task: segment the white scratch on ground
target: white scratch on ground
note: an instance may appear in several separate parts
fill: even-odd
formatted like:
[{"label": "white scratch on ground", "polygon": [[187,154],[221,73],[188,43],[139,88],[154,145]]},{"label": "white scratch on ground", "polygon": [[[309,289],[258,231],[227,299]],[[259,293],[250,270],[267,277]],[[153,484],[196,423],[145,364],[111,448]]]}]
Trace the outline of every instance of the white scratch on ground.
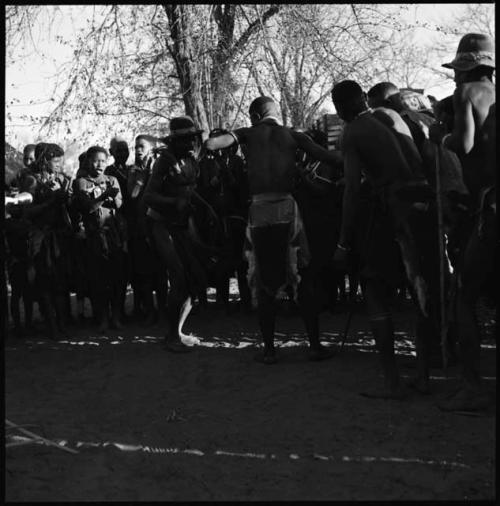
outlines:
[{"label": "white scratch on ground", "polygon": [[[112,442],[94,443],[96,442],[76,442],[73,446],[80,448],[97,448],[114,447],[124,452],[139,451],[154,454],[183,454],[208,457],[213,456],[243,458],[265,460],[265,459],[276,460],[280,459],[279,455],[273,454],[246,452],[239,452],[224,450],[216,450],[211,452],[194,449],[165,448],[146,445],[136,445]],[[446,459],[442,460],[433,460],[414,457],[380,456],[351,456],[341,455],[337,456],[314,453],[311,455],[300,455],[296,453],[291,453],[281,458],[295,461],[312,459],[327,462],[343,462],[366,463],[379,462],[403,464],[415,464],[470,469],[472,466],[459,462],[451,461]],[[57,443],[61,445],[67,445],[69,441],[63,440],[58,440]]]}]

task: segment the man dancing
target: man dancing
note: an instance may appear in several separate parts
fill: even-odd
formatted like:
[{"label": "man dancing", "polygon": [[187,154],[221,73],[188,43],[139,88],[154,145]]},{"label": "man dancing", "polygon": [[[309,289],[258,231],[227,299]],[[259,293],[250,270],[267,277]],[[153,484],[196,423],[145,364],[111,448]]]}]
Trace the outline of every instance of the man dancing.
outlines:
[{"label": "man dancing", "polygon": [[167,303],[167,317],[169,328],[165,341],[165,348],[172,352],[185,352],[192,350],[182,342],[180,333],[183,321],[191,308],[191,297],[206,288],[207,283],[196,241],[191,218],[191,203],[199,170],[195,156],[196,144],[199,142],[201,131],[196,129],[192,119],[188,117],[175,117],[170,122],[169,148],[163,150],[154,164],[152,173],[144,193],[144,203],[148,206],[147,215],[150,220],[153,243],[164,266],[168,271],[170,286]]},{"label": "man dancing", "polygon": [[249,282],[258,307],[259,323],[264,343],[264,352],[256,358],[267,364],[274,364],[277,360],[274,341],[276,302],[286,296],[286,289],[291,286],[298,299],[310,343],[310,360],[319,360],[331,357],[330,351],[321,345],[319,338],[319,306],[316,301],[313,275],[308,267],[309,253],[306,238],[297,204],[292,196],[299,170],[296,164],[296,153],[299,148],[314,158],[334,165],[340,163],[340,156],[323,149],[304,134],[279,125],[277,106],[271,98],[261,96],[253,101],[249,109],[252,127],[238,129],[232,132],[208,139],[204,145],[210,150],[224,149],[238,142],[244,147],[248,169],[249,189],[251,200],[248,217],[247,237],[249,244],[247,255],[249,262]]}]

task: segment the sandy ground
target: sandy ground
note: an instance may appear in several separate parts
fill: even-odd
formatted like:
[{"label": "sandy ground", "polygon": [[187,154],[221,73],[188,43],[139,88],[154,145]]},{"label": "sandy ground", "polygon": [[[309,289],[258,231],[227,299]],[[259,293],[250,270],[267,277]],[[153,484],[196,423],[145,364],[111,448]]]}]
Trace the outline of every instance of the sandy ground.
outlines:
[{"label": "sandy ground", "polygon": [[[295,317],[280,316],[277,329],[282,345],[279,364],[268,366],[252,361],[258,342],[256,315],[226,315],[210,306],[209,310],[189,316],[184,330],[198,336],[203,344],[187,355],[172,355],[161,348],[161,329],[130,324],[126,330],[99,337],[92,327],[72,329],[69,339],[57,344],[42,338],[6,338],[6,419],[80,452],[74,455],[46,445],[32,444],[6,448],[6,501],[17,501],[354,500],[493,500],[495,496],[495,405],[480,417],[440,412],[435,403],[456,385],[458,369],[432,370],[432,396],[413,395],[403,401],[365,400],[358,392],[382,379],[362,308],[353,319],[349,339],[342,353],[327,362],[315,363],[307,361],[302,323]],[[411,355],[413,348],[411,307],[400,308],[395,317],[402,376],[413,375]],[[495,399],[496,380],[496,343],[492,331],[492,314],[482,315],[485,332],[481,358],[486,387]],[[322,341],[337,346],[347,314],[324,314],[321,319]]]}]

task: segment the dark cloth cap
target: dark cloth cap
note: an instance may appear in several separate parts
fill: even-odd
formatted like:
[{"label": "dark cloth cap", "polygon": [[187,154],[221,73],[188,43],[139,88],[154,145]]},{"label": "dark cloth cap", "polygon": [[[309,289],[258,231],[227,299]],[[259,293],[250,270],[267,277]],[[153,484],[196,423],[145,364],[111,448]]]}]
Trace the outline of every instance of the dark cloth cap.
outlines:
[{"label": "dark cloth cap", "polygon": [[480,66],[485,66],[495,68],[495,57],[493,40],[488,35],[474,33],[470,33],[463,36],[459,43],[456,55],[452,62],[443,64],[442,67],[464,71],[468,71]]},{"label": "dark cloth cap", "polygon": [[197,135],[201,134],[204,130],[196,129],[194,122],[189,116],[181,116],[172,118],[169,125],[170,129],[170,135],[163,139],[172,139],[185,136],[190,136]]}]

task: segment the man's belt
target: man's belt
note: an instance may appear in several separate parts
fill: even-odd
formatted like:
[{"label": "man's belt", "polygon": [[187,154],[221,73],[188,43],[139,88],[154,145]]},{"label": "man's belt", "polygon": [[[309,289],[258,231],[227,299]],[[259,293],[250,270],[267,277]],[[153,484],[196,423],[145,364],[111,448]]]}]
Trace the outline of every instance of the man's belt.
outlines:
[{"label": "man's belt", "polygon": [[258,202],[272,202],[286,200],[294,200],[293,196],[287,192],[271,192],[267,193],[263,193],[257,194],[251,196],[251,203]]}]

